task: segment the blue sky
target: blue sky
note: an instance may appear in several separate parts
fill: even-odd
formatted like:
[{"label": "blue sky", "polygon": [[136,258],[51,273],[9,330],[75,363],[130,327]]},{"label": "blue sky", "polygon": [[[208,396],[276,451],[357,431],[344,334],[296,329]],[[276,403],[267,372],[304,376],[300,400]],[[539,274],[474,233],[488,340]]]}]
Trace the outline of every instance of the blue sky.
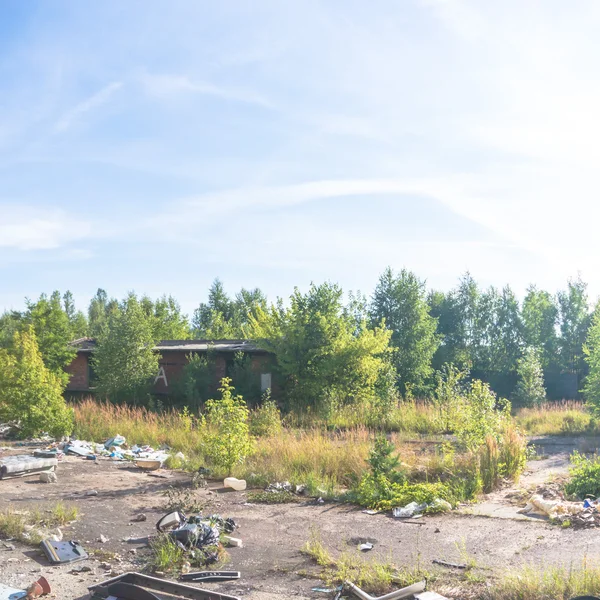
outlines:
[{"label": "blue sky", "polygon": [[340,0],[289,2],[254,0],[218,3],[199,0],[73,2],[4,0],[0,12],[0,308],[21,308],[24,299],[57,289],[71,289],[82,309],[99,286],[118,298],[130,290],[152,295],[173,294],[189,312],[204,298],[211,281],[218,275],[232,293],[241,287],[261,287],[273,298],[327,279],[369,294],[385,266],[415,270],[433,288],[450,289],[467,269],[484,285],[510,283],[520,295],[531,281],[554,292],[580,271],[594,297],[600,294],[598,167],[600,160],[600,80],[598,76],[600,9],[598,2],[422,0]]}]

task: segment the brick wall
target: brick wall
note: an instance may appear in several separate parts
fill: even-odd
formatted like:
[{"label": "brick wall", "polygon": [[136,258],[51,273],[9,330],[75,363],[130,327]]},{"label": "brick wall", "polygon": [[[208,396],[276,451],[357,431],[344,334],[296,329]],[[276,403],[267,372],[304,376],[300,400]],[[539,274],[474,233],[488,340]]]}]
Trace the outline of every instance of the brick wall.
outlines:
[{"label": "brick wall", "polygon": [[72,363],[65,368],[65,371],[71,376],[66,389],[68,391],[89,391],[89,374],[88,365],[89,355],[81,353],[76,356]]}]

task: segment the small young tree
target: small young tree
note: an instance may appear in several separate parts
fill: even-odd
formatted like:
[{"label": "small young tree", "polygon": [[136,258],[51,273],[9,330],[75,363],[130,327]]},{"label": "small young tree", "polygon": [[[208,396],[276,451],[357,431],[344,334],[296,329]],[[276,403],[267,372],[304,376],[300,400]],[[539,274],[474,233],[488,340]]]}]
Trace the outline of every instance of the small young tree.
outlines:
[{"label": "small young tree", "polygon": [[544,385],[543,369],[542,368],[538,350],[532,347],[527,347],[524,351],[522,357],[517,360],[517,369],[518,381],[513,394],[513,399],[516,404],[529,407],[538,405],[545,401],[546,397],[546,391]]},{"label": "small young tree", "polygon": [[233,396],[234,389],[229,378],[223,378],[219,390],[223,396],[219,399],[208,400],[206,404],[206,424],[208,428],[208,433],[204,441],[204,452],[214,466],[224,469],[230,475],[235,465],[243,463],[245,459],[252,451],[254,447],[254,441],[249,433],[249,411],[242,396]]},{"label": "small young tree", "polygon": [[12,350],[0,350],[0,421],[17,423],[21,437],[31,437],[46,432],[55,437],[60,437],[71,433],[73,426],[73,411],[67,406],[62,394],[64,387],[62,378],[45,366],[33,328],[29,326],[22,331],[15,331]]}]

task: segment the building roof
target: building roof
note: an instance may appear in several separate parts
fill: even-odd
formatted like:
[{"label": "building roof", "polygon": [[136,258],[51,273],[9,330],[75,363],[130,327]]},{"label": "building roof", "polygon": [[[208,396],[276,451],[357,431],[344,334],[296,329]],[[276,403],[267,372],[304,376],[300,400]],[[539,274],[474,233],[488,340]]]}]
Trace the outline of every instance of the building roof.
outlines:
[{"label": "building roof", "polygon": [[[238,352],[255,353],[266,352],[254,343],[248,340],[162,340],[153,348],[161,353],[170,352],[205,352],[209,350],[220,352]],[[86,337],[72,341],[69,345],[74,346],[78,353],[90,353],[96,348],[96,341],[94,338]]]}]

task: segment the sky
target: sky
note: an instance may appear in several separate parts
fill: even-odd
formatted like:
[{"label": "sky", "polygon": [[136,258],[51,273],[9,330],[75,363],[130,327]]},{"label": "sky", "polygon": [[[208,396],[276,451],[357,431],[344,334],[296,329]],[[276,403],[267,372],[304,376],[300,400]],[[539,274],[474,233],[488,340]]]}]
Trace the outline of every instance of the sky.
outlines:
[{"label": "sky", "polygon": [[0,5],[0,309],[22,309],[24,298],[69,288],[83,310],[99,286],[118,298],[133,290],[153,297],[172,293],[189,313],[205,298],[211,281],[218,276],[231,294],[243,287],[261,287],[271,299],[328,280],[369,295],[385,267],[414,270],[430,288],[449,290],[467,270],[482,286],[510,284],[521,297],[530,282],[554,292],[580,273],[594,299],[600,295],[599,175],[600,157],[600,3],[590,0],[505,0],[323,0],[239,0],[218,3],[206,0],[104,0],[100,2],[4,0]]}]

